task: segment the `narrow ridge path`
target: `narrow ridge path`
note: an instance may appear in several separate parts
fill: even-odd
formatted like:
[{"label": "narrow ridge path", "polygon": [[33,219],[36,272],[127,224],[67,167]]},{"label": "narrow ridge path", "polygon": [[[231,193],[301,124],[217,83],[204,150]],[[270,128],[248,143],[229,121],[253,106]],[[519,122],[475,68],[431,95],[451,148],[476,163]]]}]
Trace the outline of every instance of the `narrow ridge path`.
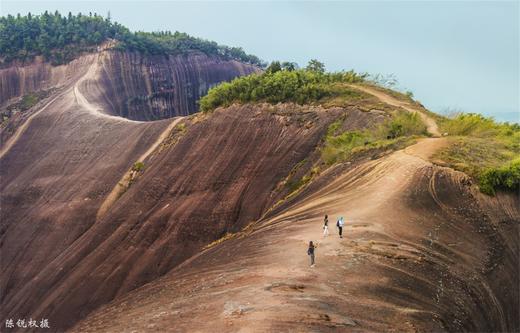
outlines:
[{"label": "narrow ridge path", "polygon": [[381,101],[385,103],[396,107],[400,107],[412,113],[417,112],[427,127],[428,132],[435,137],[440,137],[441,135],[437,124],[435,120],[416,107],[405,102],[399,100],[374,88],[368,86],[354,85],[350,85],[351,87],[359,90],[378,98]]}]

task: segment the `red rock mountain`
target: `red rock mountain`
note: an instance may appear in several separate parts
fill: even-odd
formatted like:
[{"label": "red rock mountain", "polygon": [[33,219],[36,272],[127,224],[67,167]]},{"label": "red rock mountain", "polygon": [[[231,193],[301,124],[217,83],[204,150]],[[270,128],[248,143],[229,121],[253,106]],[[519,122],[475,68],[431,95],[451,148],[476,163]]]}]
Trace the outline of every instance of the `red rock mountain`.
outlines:
[{"label": "red rock mountain", "polygon": [[[466,175],[429,163],[430,154],[445,142],[440,138],[425,138],[409,148],[389,153],[371,153],[322,172],[302,191],[294,193],[290,183],[309,173],[319,156],[324,137],[330,124],[341,119],[344,129],[365,129],[389,117],[383,110],[353,106],[342,108],[280,104],[235,105],[206,114],[195,114],[198,98],[216,83],[259,70],[254,66],[195,53],[172,57],[148,57],[133,53],[106,50],[83,56],[66,65],[54,67],[41,61],[0,70],[1,109],[10,108],[29,92],[44,91],[46,97],[26,111],[15,113],[1,128],[0,168],[1,214],[0,237],[0,311],[3,318],[48,318],[52,331],[120,332],[267,331],[518,331],[518,227],[520,216],[518,197],[501,193],[492,199],[477,192]],[[335,217],[346,216],[345,238],[321,237],[323,214],[330,214],[330,232],[334,233]],[[310,239],[317,240],[317,268],[307,267],[306,245]],[[372,98],[382,107],[397,107],[392,97],[375,94]]]}]

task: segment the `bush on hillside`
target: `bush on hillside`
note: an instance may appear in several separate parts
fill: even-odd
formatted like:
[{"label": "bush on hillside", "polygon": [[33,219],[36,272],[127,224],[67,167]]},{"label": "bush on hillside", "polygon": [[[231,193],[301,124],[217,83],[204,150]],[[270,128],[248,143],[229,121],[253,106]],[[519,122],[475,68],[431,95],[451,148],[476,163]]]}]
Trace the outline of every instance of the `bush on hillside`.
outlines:
[{"label": "bush on hillside", "polygon": [[502,123],[497,123],[493,118],[473,113],[457,113],[455,116],[443,119],[440,125],[443,131],[449,133],[449,135],[471,136],[476,137],[491,137],[512,135],[520,130],[520,125],[516,124]]},{"label": "bush on hillside", "polygon": [[496,122],[493,118],[471,113],[459,113],[451,117],[443,118],[440,122],[441,131],[449,133],[451,140],[451,145],[436,155],[450,166],[467,173],[478,180],[481,191],[492,196],[498,189],[507,190],[518,190],[518,184],[520,180],[519,166],[520,146],[520,125]]},{"label": "bush on hillside", "polygon": [[365,149],[380,148],[395,146],[399,146],[407,141],[401,139],[415,136],[426,135],[427,131],[426,127],[417,113],[399,112],[391,118],[376,127],[362,131],[348,131],[337,133],[341,125],[341,120],[335,122],[329,127],[322,152],[322,160],[328,165],[344,161],[351,157],[352,155]]},{"label": "bush on hillside", "polygon": [[138,161],[134,163],[132,167],[132,171],[139,172],[143,171],[145,167],[144,163],[140,161]]},{"label": "bush on hillside", "polygon": [[494,195],[497,189],[500,189],[518,192],[520,189],[520,158],[514,160],[510,163],[498,168],[491,168],[487,169],[480,175],[479,179],[480,191],[489,195]]},{"label": "bush on hillside", "polygon": [[331,73],[324,73],[313,71],[298,69],[285,70],[276,66],[269,66],[269,70],[262,74],[254,74],[247,76],[237,78],[230,82],[222,83],[215,87],[209,90],[208,94],[200,100],[200,110],[206,112],[221,106],[228,106],[236,102],[242,103],[255,102],[266,102],[270,103],[287,102],[292,102],[300,104],[312,103],[321,99],[339,94],[345,93],[346,88],[338,86],[343,83],[350,83],[361,82],[364,78],[364,74],[358,74],[352,71]]}]

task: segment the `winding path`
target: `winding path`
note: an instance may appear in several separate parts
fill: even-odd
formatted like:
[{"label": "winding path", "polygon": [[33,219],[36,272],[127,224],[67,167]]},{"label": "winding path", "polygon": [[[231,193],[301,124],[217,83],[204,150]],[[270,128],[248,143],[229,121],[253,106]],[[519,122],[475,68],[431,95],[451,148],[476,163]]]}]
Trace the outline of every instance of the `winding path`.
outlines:
[{"label": "winding path", "polygon": [[372,87],[359,85],[350,85],[351,87],[359,90],[374,96],[384,103],[394,106],[403,108],[407,111],[414,113],[417,112],[427,127],[428,132],[435,137],[440,137],[441,135],[437,124],[433,118],[428,115],[418,108],[406,102],[401,101]]}]

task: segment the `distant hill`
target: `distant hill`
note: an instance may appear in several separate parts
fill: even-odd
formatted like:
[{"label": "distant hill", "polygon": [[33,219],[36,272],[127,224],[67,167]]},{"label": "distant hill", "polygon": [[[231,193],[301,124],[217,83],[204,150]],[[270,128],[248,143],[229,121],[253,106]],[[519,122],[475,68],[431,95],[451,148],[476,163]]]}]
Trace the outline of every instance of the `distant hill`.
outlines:
[{"label": "distant hill", "polygon": [[241,47],[231,47],[220,45],[215,42],[193,37],[185,33],[168,31],[154,32],[132,32],[121,24],[111,21],[110,17],[105,18],[95,13],[87,15],[69,13],[67,16],[62,16],[57,10],[54,14],[46,12],[41,15],[23,15],[0,17],[0,64],[4,65],[16,60],[23,61],[30,60],[35,56],[42,55],[47,60],[56,65],[66,63],[74,59],[81,53],[95,50],[97,46],[110,39],[117,41],[115,47],[119,49],[137,51],[147,55],[166,54],[181,54],[190,51],[200,51],[209,55],[217,55],[229,59],[233,59],[262,67],[264,64],[257,56],[246,54]]}]

